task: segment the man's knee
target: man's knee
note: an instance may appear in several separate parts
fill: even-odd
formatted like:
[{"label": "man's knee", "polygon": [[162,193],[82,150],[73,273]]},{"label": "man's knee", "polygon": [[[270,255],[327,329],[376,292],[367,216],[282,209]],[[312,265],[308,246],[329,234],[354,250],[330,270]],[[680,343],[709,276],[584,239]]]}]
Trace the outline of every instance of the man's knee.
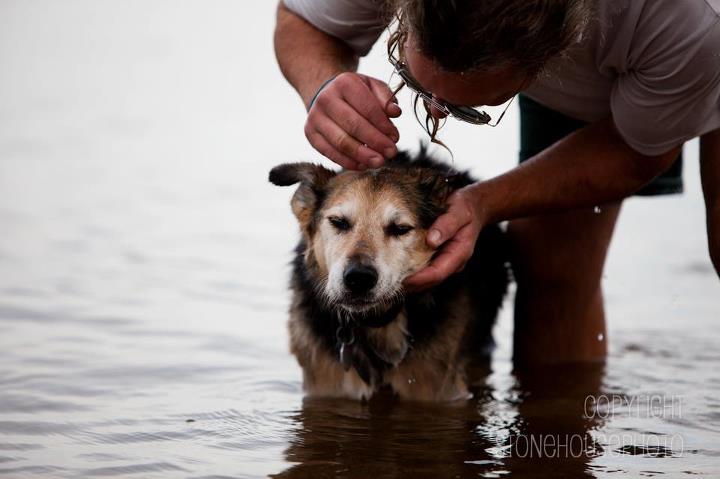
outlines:
[{"label": "man's knee", "polygon": [[620,208],[620,203],[606,206],[601,217],[581,211],[544,217],[532,218],[511,222],[509,229],[510,236],[513,246],[513,266],[518,289],[534,296],[546,296],[551,299],[577,294],[583,298],[592,298],[600,289],[601,279],[608,248]]}]

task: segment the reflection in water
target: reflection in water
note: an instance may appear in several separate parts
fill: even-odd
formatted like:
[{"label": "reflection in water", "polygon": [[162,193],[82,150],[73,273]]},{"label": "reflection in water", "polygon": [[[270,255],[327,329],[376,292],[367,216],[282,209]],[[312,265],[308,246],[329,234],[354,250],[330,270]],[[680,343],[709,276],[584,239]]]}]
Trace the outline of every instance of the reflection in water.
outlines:
[{"label": "reflection in water", "polygon": [[589,460],[602,453],[602,448],[595,441],[590,432],[604,425],[599,417],[588,411],[589,398],[601,396],[604,371],[604,364],[575,364],[522,370],[515,373],[518,401],[516,406],[518,416],[510,435],[505,462],[507,469],[524,477],[556,477],[564,475],[571,477],[594,477],[588,470]]},{"label": "reflection in water", "polygon": [[333,399],[306,398],[300,411],[294,419],[299,424],[285,453],[286,461],[295,464],[274,478],[356,477],[477,477],[482,474],[497,475],[517,473],[524,477],[562,476],[591,477],[588,467],[589,460],[600,452],[589,431],[602,425],[585,415],[586,397],[600,395],[604,368],[601,364],[545,368],[515,373],[515,382],[508,391],[495,390],[487,381],[476,382],[473,399],[466,402],[439,404],[403,402],[387,396],[375,398],[365,403]]}]

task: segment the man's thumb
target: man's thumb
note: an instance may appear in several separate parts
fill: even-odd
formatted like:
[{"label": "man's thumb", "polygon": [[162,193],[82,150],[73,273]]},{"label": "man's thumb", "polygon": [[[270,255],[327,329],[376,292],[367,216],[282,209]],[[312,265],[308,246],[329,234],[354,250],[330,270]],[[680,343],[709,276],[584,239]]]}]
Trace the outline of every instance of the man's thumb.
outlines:
[{"label": "man's thumb", "polygon": [[434,248],[438,247],[442,242],[442,232],[436,228],[432,228],[429,232],[427,236],[427,243]]},{"label": "man's thumb", "polygon": [[455,235],[460,226],[455,216],[446,213],[437,219],[428,232],[427,237],[427,241],[430,246],[434,248],[437,248],[447,240]]}]

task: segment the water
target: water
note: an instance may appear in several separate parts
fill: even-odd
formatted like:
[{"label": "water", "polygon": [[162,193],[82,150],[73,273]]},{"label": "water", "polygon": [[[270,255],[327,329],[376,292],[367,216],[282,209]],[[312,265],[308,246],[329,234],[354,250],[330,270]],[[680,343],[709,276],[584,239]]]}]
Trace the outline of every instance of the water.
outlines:
[{"label": "water", "polygon": [[[706,255],[695,142],[687,147],[687,194],[672,199],[632,200],[624,206],[605,277],[611,355],[605,367],[563,368],[514,375],[510,365],[511,307],[506,305],[496,332],[499,347],[487,378],[475,386],[475,400],[456,405],[421,405],[382,399],[365,405],[348,401],[303,399],[299,369],[286,350],[287,264],[297,231],[287,203],[291,192],[267,184],[266,172],[278,162],[317,158],[303,140],[301,105],[274,65],[271,40],[274,5],[245,2],[4,1],[0,5],[0,361],[0,477],[377,477],[614,477],[620,475],[678,477],[720,474],[719,286]],[[486,177],[511,167],[517,146],[516,110],[511,109],[501,128],[492,131],[448,122],[442,138],[452,147],[456,163]],[[400,124],[403,147],[415,147],[422,134],[403,99],[405,114]],[[389,68],[377,48],[363,67],[366,72],[389,79]]]}]

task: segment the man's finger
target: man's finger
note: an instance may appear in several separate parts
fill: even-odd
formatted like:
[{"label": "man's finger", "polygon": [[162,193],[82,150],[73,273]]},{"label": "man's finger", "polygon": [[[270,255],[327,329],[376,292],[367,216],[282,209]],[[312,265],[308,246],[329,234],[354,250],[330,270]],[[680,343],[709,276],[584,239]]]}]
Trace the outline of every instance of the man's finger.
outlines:
[{"label": "man's finger", "polygon": [[456,238],[447,243],[435,258],[432,260],[431,265],[436,270],[438,274],[441,274],[443,279],[460,270],[462,266],[468,259],[468,255],[466,251],[467,243]]},{"label": "man's finger", "polygon": [[461,270],[468,258],[467,254],[465,250],[466,242],[454,240],[448,243],[432,261],[430,265],[406,279],[404,283],[405,287],[412,290],[419,289],[426,289],[435,285],[441,282],[454,273]]},{"label": "man's finger", "polygon": [[328,117],[322,117],[314,122],[315,128],[333,148],[354,161],[372,168],[376,168],[382,165],[384,161],[383,157],[373,150],[359,142]]},{"label": "man's finger", "polygon": [[[369,81],[369,86],[374,95],[378,98],[386,113],[389,117],[394,118],[398,117],[402,112],[401,108],[397,105],[397,100],[388,86],[381,81],[370,78]],[[399,139],[395,139],[396,143]]]},{"label": "man's finger", "polygon": [[[364,80],[348,82],[340,92],[344,100],[371,123],[374,125],[394,142],[399,137],[399,133],[397,129],[392,123],[384,110],[384,104],[376,98],[365,79]],[[368,97],[372,98],[376,101],[368,101]]]},{"label": "man's finger", "polygon": [[433,287],[442,281],[442,274],[432,265],[428,265],[420,271],[405,279],[403,283],[404,288],[408,291],[421,291]]},{"label": "man's finger", "polygon": [[359,142],[366,145],[376,152],[387,157],[388,151],[392,152],[395,148],[394,142],[386,135],[379,130],[359,113],[344,101],[337,101],[327,105],[326,110],[327,115],[337,124]]},{"label": "man's finger", "polygon": [[323,155],[344,168],[351,170],[363,170],[367,168],[362,164],[355,161],[333,148],[327,140],[319,133],[316,132],[308,135],[308,140],[315,149]]},{"label": "man's finger", "polygon": [[459,230],[470,222],[471,218],[468,216],[459,214],[451,208],[448,212],[440,216],[433,224],[427,234],[427,242],[431,247],[436,248],[443,244],[448,239],[454,237]]}]

